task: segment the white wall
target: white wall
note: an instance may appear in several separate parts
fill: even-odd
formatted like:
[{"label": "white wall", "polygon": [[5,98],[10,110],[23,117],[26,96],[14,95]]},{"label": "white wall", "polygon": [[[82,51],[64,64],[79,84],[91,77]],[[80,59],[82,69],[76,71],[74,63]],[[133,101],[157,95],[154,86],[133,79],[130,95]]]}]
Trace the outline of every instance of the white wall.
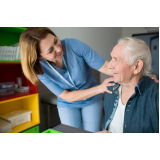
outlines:
[{"label": "white wall", "polygon": [[[116,45],[118,39],[121,37],[122,29],[121,27],[50,27],[51,30],[56,34],[59,39],[70,38],[74,38],[78,39],[83,42],[90,46],[90,47],[102,56],[105,60],[109,60],[110,62],[111,56],[110,58],[110,53],[115,45]],[[102,81],[106,78],[108,78],[108,76],[101,73],[100,76],[100,82],[104,82]]]}]

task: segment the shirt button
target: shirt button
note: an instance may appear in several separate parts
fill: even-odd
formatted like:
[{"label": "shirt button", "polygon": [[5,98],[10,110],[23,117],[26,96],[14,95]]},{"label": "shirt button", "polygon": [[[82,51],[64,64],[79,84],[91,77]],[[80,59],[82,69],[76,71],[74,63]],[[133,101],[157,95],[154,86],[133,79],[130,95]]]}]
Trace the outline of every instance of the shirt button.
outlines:
[{"label": "shirt button", "polygon": [[111,120],[111,118],[108,119]]}]

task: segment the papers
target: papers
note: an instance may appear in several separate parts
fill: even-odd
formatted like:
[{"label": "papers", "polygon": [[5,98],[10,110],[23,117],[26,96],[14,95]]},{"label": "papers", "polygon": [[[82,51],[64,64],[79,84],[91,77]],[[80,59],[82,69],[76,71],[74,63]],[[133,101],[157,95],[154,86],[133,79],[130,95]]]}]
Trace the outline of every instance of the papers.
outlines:
[{"label": "papers", "polygon": [[0,46],[0,61],[11,61],[20,60],[21,58],[20,52],[20,48],[19,45],[16,44],[15,46]]}]

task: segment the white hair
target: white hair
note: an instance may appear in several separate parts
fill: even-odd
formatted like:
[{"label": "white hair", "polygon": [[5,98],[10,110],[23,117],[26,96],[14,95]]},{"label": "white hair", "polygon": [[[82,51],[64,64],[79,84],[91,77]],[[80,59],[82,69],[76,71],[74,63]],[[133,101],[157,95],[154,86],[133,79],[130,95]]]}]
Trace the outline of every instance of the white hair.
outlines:
[{"label": "white hair", "polygon": [[126,59],[129,65],[133,65],[137,60],[142,60],[144,64],[143,67],[142,71],[141,71],[143,76],[150,76],[152,71],[151,62],[152,62],[151,53],[149,48],[145,42],[144,41],[134,37],[124,37],[126,38],[121,38],[118,40],[118,44],[124,44],[124,48],[123,49],[125,55],[126,53]]}]

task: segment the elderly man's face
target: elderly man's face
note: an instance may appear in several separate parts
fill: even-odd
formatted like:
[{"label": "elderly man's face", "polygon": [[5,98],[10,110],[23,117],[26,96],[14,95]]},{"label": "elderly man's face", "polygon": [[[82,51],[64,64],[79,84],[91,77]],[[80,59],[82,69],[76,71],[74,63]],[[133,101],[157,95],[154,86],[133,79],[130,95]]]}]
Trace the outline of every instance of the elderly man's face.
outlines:
[{"label": "elderly man's face", "polygon": [[133,70],[133,66],[130,66],[126,60],[125,55],[123,52],[123,47],[125,46],[121,44],[117,44],[113,49],[111,53],[111,55],[112,59],[109,64],[108,67],[113,73],[113,78],[115,83],[123,84],[127,83],[131,80],[134,75]]}]

